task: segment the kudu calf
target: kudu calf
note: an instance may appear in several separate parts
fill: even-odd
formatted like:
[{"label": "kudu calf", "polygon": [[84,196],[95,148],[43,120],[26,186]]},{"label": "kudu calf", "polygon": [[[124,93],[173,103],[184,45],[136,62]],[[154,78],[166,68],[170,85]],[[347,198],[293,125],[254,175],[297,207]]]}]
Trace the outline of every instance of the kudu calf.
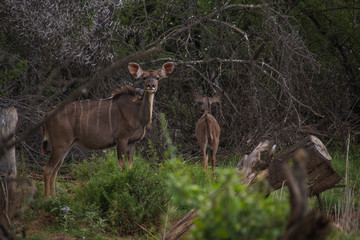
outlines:
[{"label": "kudu calf", "polygon": [[[45,124],[43,130],[42,153],[45,154],[48,140],[52,145],[52,150],[51,155],[43,170],[46,196],[55,195],[55,179],[60,168],[66,156],[73,144],[77,144],[89,149],[102,149],[117,145],[118,165],[125,170],[125,165],[124,160],[129,160],[128,167],[130,169],[132,165],[135,143],[143,138],[145,134],[147,126],[151,123],[153,107],[154,95],[158,88],[158,80],[169,76],[173,71],[174,67],[174,63],[169,62],[164,64],[159,70],[153,70],[143,71],[139,64],[135,63],[129,63],[128,67],[129,71],[135,79],[144,78],[144,92],[142,98],[139,98],[133,88],[129,86],[124,86],[110,98],[98,100],[84,100],[70,103],[66,105],[53,117]],[[42,116],[45,117],[54,109]]]},{"label": "kudu calf", "polygon": [[193,97],[195,101],[202,103],[201,109],[205,111],[197,123],[195,130],[195,134],[202,153],[203,159],[203,166],[206,170],[208,165],[208,161],[207,146],[209,146],[212,150],[212,154],[211,158],[212,164],[212,170],[214,170],[216,159],[216,154],[218,149],[220,133],[220,127],[218,123],[214,117],[211,113],[211,104],[216,102],[220,102],[222,97],[221,93],[218,93],[212,97],[203,97],[197,93],[193,93]]}]

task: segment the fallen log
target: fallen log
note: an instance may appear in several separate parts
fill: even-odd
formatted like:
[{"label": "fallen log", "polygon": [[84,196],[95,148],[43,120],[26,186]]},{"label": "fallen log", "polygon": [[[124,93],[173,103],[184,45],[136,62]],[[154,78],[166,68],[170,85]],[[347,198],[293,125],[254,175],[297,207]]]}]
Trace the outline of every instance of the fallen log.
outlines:
[{"label": "fallen log", "polygon": [[341,178],[332,167],[331,162],[332,159],[323,143],[315,136],[310,135],[287,150],[276,156],[270,163],[268,168],[269,172],[268,181],[275,191],[276,190],[282,187],[285,180],[285,174],[282,165],[294,159],[295,154],[299,149],[303,149],[306,153],[308,157],[305,163],[307,179],[307,185],[309,189],[309,196],[317,195],[326,190],[334,187],[340,182]]},{"label": "fallen log", "polygon": [[341,179],[341,178],[332,167],[331,162],[332,159],[323,143],[315,136],[310,135],[285,151],[273,156],[275,147],[271,145],[269,141],[261,142],[249,155],[245,155],[240,161],[237,166],[237,168],[242,169],[245,173],[249,184],[254,182],[260,173],[267,179],[274,191],[284,186],[286,179],[285,173],[283,167],[284,163],[287,163],[294,159],[296,152],[300,149],[304,150],[308,156],[305,163],[307,179],[307,186],[309,189],[309,196],[319,195],[322,192],[328,189],[336,187],[336,185]]}]

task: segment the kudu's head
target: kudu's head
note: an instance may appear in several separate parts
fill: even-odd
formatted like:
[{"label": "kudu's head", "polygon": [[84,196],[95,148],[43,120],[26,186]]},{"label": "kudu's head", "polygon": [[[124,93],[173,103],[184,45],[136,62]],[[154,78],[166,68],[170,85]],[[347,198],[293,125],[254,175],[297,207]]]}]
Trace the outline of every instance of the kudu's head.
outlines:
[{"label": "kudu's head", "polygon": [[222,95],[220,92],[216,93],[213,97],[204,97],[199,94],[195,92],[192,93],[193,99],[197,102],[198,102],[202,103],[201,110],[203,110],[205,113],[208,112],[210,113],[211,111],[211,104],[217,102],[221,102]]},{"label": "kudu's head", "polygon": [[174,63],[170,62],[164,63],[162,67],[158,70],[151,70],[143,71],[139,64],[132,62],[128,65],[129,72],[137,79],[142,78],[144,79],[144,90],[148,92],[149,93],[154,93],[157,91],[158,87],[158,82],[160,79],[167,78],[173,71],[174,67]]}]

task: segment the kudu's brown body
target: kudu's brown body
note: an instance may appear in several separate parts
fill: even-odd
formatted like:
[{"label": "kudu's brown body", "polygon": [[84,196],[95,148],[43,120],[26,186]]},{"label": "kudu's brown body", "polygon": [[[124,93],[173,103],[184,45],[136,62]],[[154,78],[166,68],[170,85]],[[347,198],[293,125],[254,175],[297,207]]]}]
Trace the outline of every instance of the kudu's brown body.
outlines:
[{"label": "kudu's brown body", "polygon": [[214,170],[216,161],[216,154],[218,149],[220,133],[220,127],[218,123],[214,117],[211,113],[211,104],[215,102],[221,102],[221,94],[217,94],[212,97],[203,97],[197,93],[193,93],[193,97],[195,101],[203,103],[201,108],[204,112],[197,124],[195,130],[195,134],[202,153],[203,159],[203,166],[206,170],[208,165],[208,161],[207,146],[209,146],[212,150],[211,160],[212,166],[212,170]]},{"label": "kudu's brown body", "polygon": [[[160,70],[156,71],[153,70],[143,71],[138,63],[129,63],[129,72],[136,78],[144,78],[144,92],[142,98],[137,97],[134,89],[129,86],[125,86],[115,93],[111,98],[99,100],[85,100],[70,103],[66,105],[53,117],[44,125],[42,148],[42,152],[46,153],[47,142],[50,141],[52,146],[51,156],[43,169],[44,173],[45,193],[46,196],[55,195],[55,179],[65,157],[73,144],[80,145],[89,149],[102,149],[117,145],[118,164],[121,168],[125,169],[124,159],[129,159],[128,169],[132,166],[135,143],[143,138],[145,134],[147,126],[151,123],[153,106],[154,95],[158,87],[158,80],[169,76],[172,72],[174,68],[174,63],[165,63]],[[46,117],[53,109],[42,117]]]}]

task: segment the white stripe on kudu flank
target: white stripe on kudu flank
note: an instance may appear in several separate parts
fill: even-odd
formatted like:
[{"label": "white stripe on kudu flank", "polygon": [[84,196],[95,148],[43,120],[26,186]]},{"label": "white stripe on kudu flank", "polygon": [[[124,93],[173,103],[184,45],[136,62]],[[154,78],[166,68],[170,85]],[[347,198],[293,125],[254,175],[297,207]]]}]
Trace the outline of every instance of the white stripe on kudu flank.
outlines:
[{"label": "white stripe on kudu flank", "polygon": [[111,112],[113,99],[110,100],[109,111],[109,118],[110,132],[112,132],[112,127],[111,116]]},{"label": "white stripe on kudu flank", "polygon": [[81,106],[81,111],[79,120],[80,126],[80,136],[82,136],[82,122],[81,124],[83,115],[83,109],[82,102],[79,102],[80,108]]},{"label": "white stripe on kudu flank", "polygon": [[69,121],[69,117],[67,112],[67,108],[68,106],[67,104],[64,108],[66,119],[68,123]]},{"label": "white stripe on kudu flank", "polygon": [[87,114],[86,129],[87,134],[89,130],[89,122],[90,108],[90,101],[91,100],[87,99],[87,105],[88,107]]},{"label": "white stripe on kudu flank", "polygon": [[74,114],[76,120],[76,111],[77,111],[75,102],[73,102],[74,110]]},{"label": "white stripe on kudu flank", "polygon": [[95,129],[99,130],[100,115],[100,111],[101,107],[102,99],[98,101],[99,105],[98,103],[97,114],[97,128]]}]

